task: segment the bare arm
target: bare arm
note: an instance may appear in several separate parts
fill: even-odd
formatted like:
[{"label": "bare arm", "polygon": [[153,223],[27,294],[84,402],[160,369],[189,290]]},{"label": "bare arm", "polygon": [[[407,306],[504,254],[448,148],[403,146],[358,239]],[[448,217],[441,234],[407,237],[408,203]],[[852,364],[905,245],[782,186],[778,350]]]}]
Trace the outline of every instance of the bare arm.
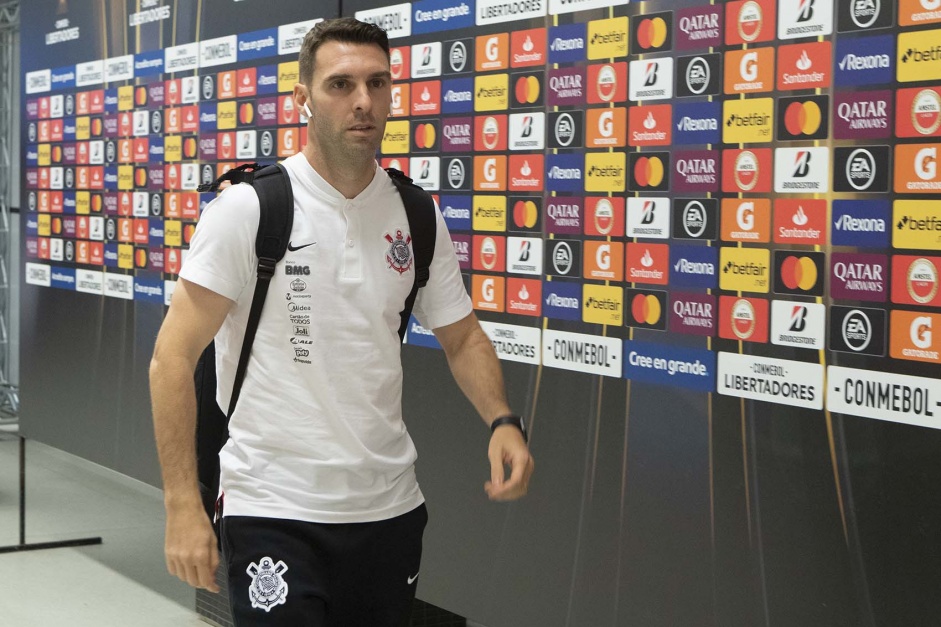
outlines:
[{"label": "bare arm", "polygon": [[195,446],[196,402],[193,375],[198,358],[220,327],[234,302],[196,284],[180,279],[173,294],[172,303],[158,335],[150,368],[150,385],[155,434],[162,473],[167,521],[165,552],[169,571],[191,585],[216,591],[214,579],[218,558],[214,533],[202,507],[197,479]]},{"label": "bare arm", "polygon": [[[498,417],[511,413],[506,397],[501,367],[491,342],[480,326],[475,314],[471,313],[461,321],[433,330],[445,351],[453,376],[464,394],[469,399],[488,426]],[[491,464],[491,481],[485,485],[485,489],[492,500],[515,500],[526,493],[534,465],[532,457],[520,431],[511,425],[497,427],[491,438],[488,454]],[[511,478],[505,481],[505,464],[511,468]]]}]

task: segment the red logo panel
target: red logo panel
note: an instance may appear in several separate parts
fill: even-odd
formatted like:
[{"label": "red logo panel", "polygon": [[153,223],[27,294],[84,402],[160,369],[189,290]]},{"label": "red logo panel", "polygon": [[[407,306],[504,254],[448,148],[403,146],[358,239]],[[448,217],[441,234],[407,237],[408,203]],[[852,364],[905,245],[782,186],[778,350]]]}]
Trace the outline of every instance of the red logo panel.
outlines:
[{"label": "red logo panel", "polygon": [[772,175],[772,151],[768,148],[742,150],[738,149],[724,150],[722,157],[722,191],[734,193],[771,193]]},{"label": "red logo panel", "polygon": [[627,62],[622,62],[608,64],[588,66],[587,81],[588,86],[587,95],[587,102],[591,104],[605,104],[613,102],[623,102],[627,100]]},{"label": "red logo panel", "polygon": [[756,298],[748,298],[722,295],[719,300],[719,336],[726,339],[763,343],[768,343],[768,314],[769,308],[768,301]]}]

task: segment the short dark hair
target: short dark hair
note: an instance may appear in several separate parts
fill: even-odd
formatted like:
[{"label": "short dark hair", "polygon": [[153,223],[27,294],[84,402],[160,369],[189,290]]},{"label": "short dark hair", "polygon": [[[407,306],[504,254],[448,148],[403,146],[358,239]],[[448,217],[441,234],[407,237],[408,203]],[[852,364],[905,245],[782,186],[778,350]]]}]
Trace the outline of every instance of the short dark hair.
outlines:
[{"label": "short dark hair", "polygon": [[373,24],[360,21],[350,17],[342,17],[322,21],[317,24],[308,32],[303,41],[299,56],[299,72],[300,82],[305,84],[313,76],[315,55],[320,46],[329,41],[357,44],[373,44],[379,46],[383,51],[388,59],[390,55],[390,50],[387,32]]}]

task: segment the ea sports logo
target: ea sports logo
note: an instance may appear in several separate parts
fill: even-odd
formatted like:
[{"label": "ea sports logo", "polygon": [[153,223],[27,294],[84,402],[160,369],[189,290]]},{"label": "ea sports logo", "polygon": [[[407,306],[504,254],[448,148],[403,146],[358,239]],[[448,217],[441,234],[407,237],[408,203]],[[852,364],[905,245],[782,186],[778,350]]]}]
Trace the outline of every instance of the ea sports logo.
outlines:
[{"label": "ea sports logo", "polygon": [[870,151],[862,148],[853,151],[850,155],[846,165],[846,176],[847,180],[852,187],[859,191],[864,191],[870,187],[875,180],[877,165],[875,158]]},{"label": "ea sports logo", "polygon": [[908,292],[913,299],[920,304],[925,304],[929,303],[934,299],[938,292],[939,286],[938,273],[937,269],[932,262],[924,258],[919,258],[912,262],[908,269],[906,279],[906,284]]},{"label": "ea sports logo", "polygon": [[664,177],[664,168],[662,160],[658,157],[642,157],[637,160],[634,167],[634,177],[639,187],[656,187],[662,184]]},{"label": "ea sports logo", "polygon": [[750,191],[756,187],[759,177],[759,163],[755,154],[750,151],[744,151],[738,155],[735,161],[733,173],[736,185],[743,191]]},{"label": "ea sports logo", "polygon": [[638,27],[637,36],[638,43],[643,50],[655,49],[664,45],[668,32],[668,28],[664,19],[660,17],[643,19]]},{"label": "ea sports logo", "polygon": [[453,72],[462,72],[466,66],[467,58],[467,50],[465,44],[460,41],[452,42],[449,52],[449,63],[450,67]]},{"label": "ea sports logo", "polygon": [[881,9],[880,0],[851,0],[850,12],[850,16],[854,24],[858,27],[864,29],[873,25],[880,15]]},{"label": "ea sports logo", "polygon": [[[559,145],[563,147],[567,147],[572,144],[575,136],[575,123],[573,118],[569,113],[564,113],[557,118],[555,123],[554,130],[556,140]],[[486,144],[486,135],[485,142]]]},{"label": "ea sports logo", "polygon": [[390,51],[390,72],[394,80],[403,79],[404,61],[401,49],[395,48]]},{"label": "ea sports logo", "polygon": [[742,40],[749,42],[755,41],[759,35],[763,24],[763,13],[760,5],[753,0],[749,0],[740,7],[738,19],[738,33]]},{"label": "ea sports logo", "polygon": [[744,299],[739,299],[732,305],[731,312],[731,327],[732,331],[736,337],[742,340],[747,340],[752,337],[757,326],[757,319],[754,307],[750,302]]},{"label": "ea sports logo", "polygon": [[[210,184],[214,179],[213,173],[214,174],[212,166],[208,164],[205,164],[202,169],[201,182],[204,184]],[[174,199],[177,197],[175,196],[171,196],[170,199]],[[175,199],[173,204],[175,205]]]},{"label": "ea sports logo", "polygon": [[787,131],[791,136],[798,137],[802,135],[813,135],[820,129],[822,120],[822,112],[819,105],[814,101],[805,101],[803,102],[793,102],[789,104],[785,111],[785,127]]},{"label": "ea sports logo", "polygon": [[273,149],[273,139],[271,131],[264,131],[261,136],[260,141],[260,149],[263,156],[271,156]]},{"label": "ea sports logo", "polygon": [[810,291],[816,285],[818,277],[817,268],[814,262],[811,258],[804,256],[799,257],[794,255],[789,255],[784,261],[781,267],[781,277],[782,281],[787,288],[791,290]]},{"label": "ea sports logo", "polygon": [[702,57],[696,57],[689,64],[686,71],[686,82],[688,90],[695,95],[702,94],[708,87],[711,76],[711,71],[708,62]]},{"label": "ea sports logo", "polygon": [[485,270],[492,270],[496,267],[498,259],[498,252],[496,243],[493,237],[487,236],[482,241],[480,251],[480,261]]},{"label": "ea sports logo", "polygon": [[634,321],[640,324],[651,325],[657,324],[660,320],[662,313],[662,308],[659,300],[655,295],[649,294],[636,294],[632,300],[631,305],[631,310]]},{"label": "ea sports logo", "polygon": [[537,102],[540,96],[540,86],[538,78],[534,76],[522,76],[517,79],[515,86],[515,97],[520,104],[533,104]]},{"label": "ea sports logo", "polygon": [[684,229],[689,236],[695,238],[700,237],[705,231],[707,224],[706,210],[702,203],[698,201],[691,201],[685,207],[682,216]]},{"label": "ea sports logo", "polygon": [[551,258],[556,274],[562,275],[566,275],[572,270],[574,257],[572,250],[569,244],[565,242],[558,242],[555,247]]},{"label": "ea sports logo", "polygon": [[912,104],[911,117],[912,123],[916,131],[923,135],[933,135],[941,126],[941,95],[932,89],[924,89],[917,94],[914,99]]},{"label": "ea sports logo", "polygon": [[483,143],[486,149],[491,150],[495,149],[499,141],[499,126],[497,120],[492,116],[488,116],[484,121],[482,129],[482,137]]},{"label": "ea sports logo", "polygon": [[862,311],[854,309],[848,313],[844,318],[841,327],[841,332],[844,343],[852,350],[857,352],[865,350],[869,345],[873,337],[871,320]]},{"label": "ea sports logo", "polygon": [[214,95],[214,81],[212,77],[207,75],[203,78],[202,85],[202,94],[204,100],[209,100],[213,99]]},{"label": "ea sports logo", "polygon": [[[600,68],[596,84],[597,94],[600,99],[605,102],[609,102],[615,97],[617,89],[617,76],[613,67],[609,65],[605,65]],[[653,82],[646,84],[653,85],[656,81],[656,68],[653,69]]]},{"label": "ea sports logo", "polygon": [[[74,114],[74,108],[75,104],[73,94],[67,94],[65,98],[65,113],[68,117]],[[143,103],[138,106],[142,106],[146,105],[146,95]],[[142,87],[138,89],[140,90],[145,89]]]},{"label": "ea sports logo", "polygon": [[612,204],[607,198],[600,198],[596,204],[594,214],[594,225],[599,234],[604,235],[609,235],[614,226],[614,209]]},{"label": "ea sports logo", "polygon": [[455,158],[451,160],[448,166],[448,181],[452,188],[457,189],[461,188],[464,184],[466,175],[465,167],[463,163],[460,159]]}]

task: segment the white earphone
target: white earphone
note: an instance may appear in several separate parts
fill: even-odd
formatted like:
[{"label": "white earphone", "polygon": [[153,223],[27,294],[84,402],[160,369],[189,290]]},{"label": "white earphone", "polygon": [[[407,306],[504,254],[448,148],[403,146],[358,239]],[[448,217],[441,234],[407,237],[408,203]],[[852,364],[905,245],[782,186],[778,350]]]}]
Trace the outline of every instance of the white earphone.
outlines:
[{"label": "white earphone", "polygon": [[312,113],[307,103],[306,102],[303,104],[303,108],[305,113],[308,118],[312,118]]}]

